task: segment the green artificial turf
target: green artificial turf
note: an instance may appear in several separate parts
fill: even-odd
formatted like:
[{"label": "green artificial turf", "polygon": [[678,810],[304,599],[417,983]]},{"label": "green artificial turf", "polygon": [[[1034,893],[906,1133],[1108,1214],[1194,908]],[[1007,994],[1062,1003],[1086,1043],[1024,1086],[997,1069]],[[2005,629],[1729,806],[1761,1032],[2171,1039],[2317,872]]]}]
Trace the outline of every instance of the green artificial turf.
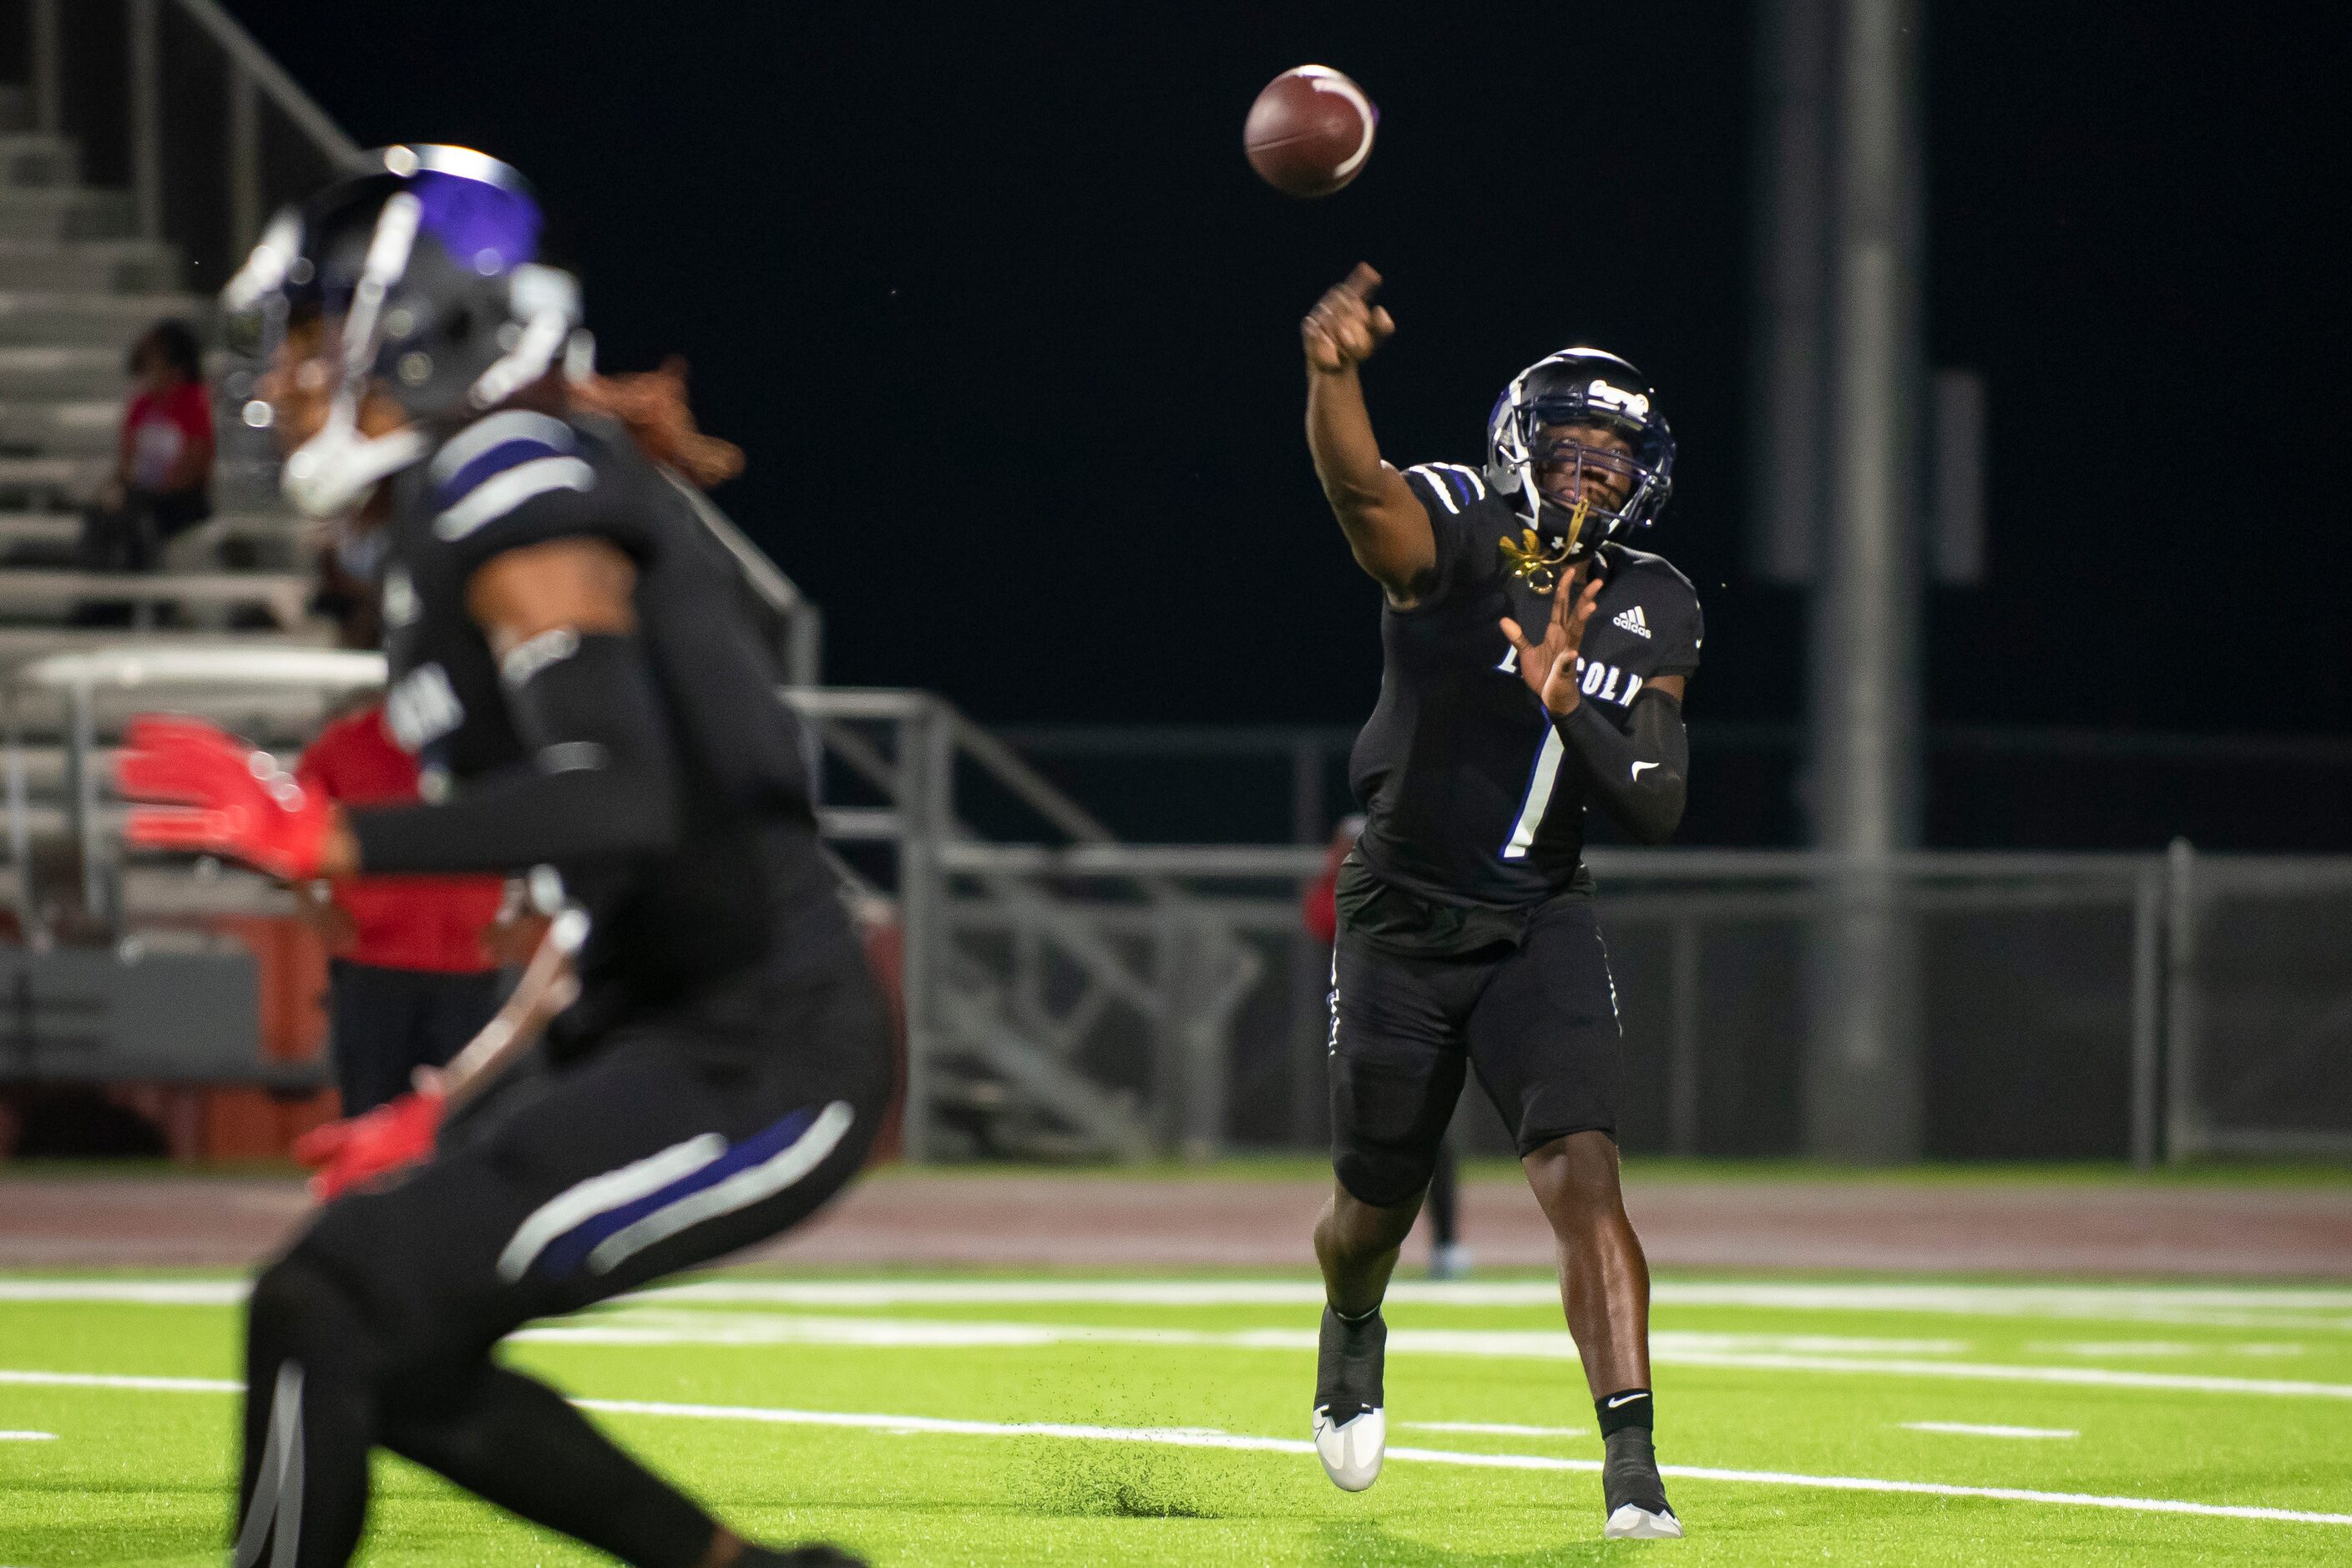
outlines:
[{"label": "green artificial turf", "polygon": [[[856,1415],[1302,1438],[1313,1378],[1312,1300],[1171,1301],[1156,1279],[1134,1300],[1107,1300],[1102,1280],[1053,1280],[1083,1299],[1052,1300],[1024,1279],[894,1276],[864,1291],[842,1276],[727,1276],[631,1300],[525,1335],[507,1353],[575,1396],[700,1410],[596,1414],[611,1432],[751,1532],[781,1540],[833,1537],[888,1563],[1529,1564],[1664,1557],[1725,1563],[2352,1563],[2352,1524],[2211,1517],[2022,1500],[1830,1490],[1777,1481],[1669,1479],[1691,1537],[1681,1543],[1601,1543],[1598,1478],[1588,1471],[1475,1467],[1396,1457],[1370,1492],[1340,1494],[1305,1454],[1171,1446],[1118,1433],[1074,1437],[777,1423],[759,1414]],[[1772,1279],[1773,1297],[1712,1277],[1662,1279],[1657,1310],[1660,1455],[1668,1464],[1825,1478],[1864,1478],[2352,1514],[2352,1289]],[[219,1563],[225,1540],[235,1398],[218,1392],[52,1385],[0,1379],[0,1430],[54,1433],[52,1440],[0,1439],[0,1566]],[[1404,1289],[1391,1304],[1391,1447],[1591,1461],[1601,1451],[1581,1378],[1539,1279]],[[232,1305],[7,1300],[0,1279],[0,1372],[74,1372],[209,1380],[235,1376],[239,1311]],[[383,1458],[367,1564],[570,1564],[600,1559],[473,1501],[404,1463]],[[2226,1379],[2195,1389],[1928,1375],[1891,1363]],[[2079,1436],[2033,1439],[1910,1430],[1919,1421],[2074,1430]],[[1423,1422],[1573,1428],[1570,1435],[1426,1430]],[[1925,1292],[1892,1300],[1859,1293],[1883,1282]],[[940,1300],[919,1294],[934,1280],[968,1299]]]}]

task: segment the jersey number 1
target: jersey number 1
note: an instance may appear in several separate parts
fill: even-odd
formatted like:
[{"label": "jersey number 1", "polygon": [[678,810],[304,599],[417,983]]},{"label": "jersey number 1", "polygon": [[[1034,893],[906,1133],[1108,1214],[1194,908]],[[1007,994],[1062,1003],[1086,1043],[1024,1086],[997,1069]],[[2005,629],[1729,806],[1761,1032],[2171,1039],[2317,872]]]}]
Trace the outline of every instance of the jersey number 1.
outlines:
[{"label": "jersey number 1", "polygon": [[1517,821],[1499,856],[1507,861],[1524,858],[1531,847],[1549,803],[1565,755],[1565,745],[1555,725],[1547,721],[1541,743]]}]

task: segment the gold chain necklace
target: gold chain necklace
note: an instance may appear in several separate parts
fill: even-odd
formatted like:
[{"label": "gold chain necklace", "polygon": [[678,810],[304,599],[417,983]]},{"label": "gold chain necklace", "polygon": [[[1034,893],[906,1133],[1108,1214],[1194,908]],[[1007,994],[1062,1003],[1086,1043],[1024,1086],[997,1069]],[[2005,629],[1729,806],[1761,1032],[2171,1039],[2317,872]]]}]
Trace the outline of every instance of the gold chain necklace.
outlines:
[{"label": "gold chain necklace", "polygon": [[1507,537],[1498,542],[1513,575],[1538,593],[1550,593],[1558,584],[1560,568],[1568,563],[1589,511],[1589,501],[1580,499],[1572,512],[1566,535],[1551,550],[1546,550],[1535,529],[1524,529],[1519,542]]}]

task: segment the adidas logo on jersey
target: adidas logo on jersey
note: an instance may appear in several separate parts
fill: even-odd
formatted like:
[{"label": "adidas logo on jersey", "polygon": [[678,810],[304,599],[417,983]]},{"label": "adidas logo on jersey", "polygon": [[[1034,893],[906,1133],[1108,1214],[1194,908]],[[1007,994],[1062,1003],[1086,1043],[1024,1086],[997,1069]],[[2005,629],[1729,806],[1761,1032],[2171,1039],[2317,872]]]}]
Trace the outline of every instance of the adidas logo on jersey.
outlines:
[{"label": "adidas logo on jersey", "polygon": [[1639,605],[1613,617],[1613,625],[1645,639],[1652,638],[1652,633],[1647,625],[1643,608]]}]

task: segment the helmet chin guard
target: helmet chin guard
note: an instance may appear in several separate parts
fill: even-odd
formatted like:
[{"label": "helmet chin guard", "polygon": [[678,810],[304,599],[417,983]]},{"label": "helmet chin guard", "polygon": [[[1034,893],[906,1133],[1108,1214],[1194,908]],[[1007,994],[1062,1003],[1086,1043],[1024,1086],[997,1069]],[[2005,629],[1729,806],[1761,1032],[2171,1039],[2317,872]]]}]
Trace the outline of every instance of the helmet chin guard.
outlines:
[{"label": "helmet chin guard", "polygon": [[[1488,421],[1487,481],[1542,539],[1561,541],[1572,559],[1653,521],[1671,494],[1675,443],[1650,387],[1637,369],[1618,356],[1591,348],[1571,348],[1551,354],[1519,372],[1497,399]],[[1630,456],[1547,434],[1559,426],[1601,426],[1622,437],[1631,447]],[[1574,503],[1564,505],[1545,494],[1540,472],[1562,463],[1575,464]],[[1626,499],[1612,509],[1585,479],[1586,468],[1610,470],[1626,481]]]},{"label": "helmet chin guard", "polygon": [[368,437],[356,427],[352,408],[340,396],[332,406],[326,426],[287,458],[280,473],[280,489],[290,504],[306,516],[324,520],[344,515],[362,501],[377,484],[427,457],[436,443],[415,425],[404,425],[381,437]]}]

